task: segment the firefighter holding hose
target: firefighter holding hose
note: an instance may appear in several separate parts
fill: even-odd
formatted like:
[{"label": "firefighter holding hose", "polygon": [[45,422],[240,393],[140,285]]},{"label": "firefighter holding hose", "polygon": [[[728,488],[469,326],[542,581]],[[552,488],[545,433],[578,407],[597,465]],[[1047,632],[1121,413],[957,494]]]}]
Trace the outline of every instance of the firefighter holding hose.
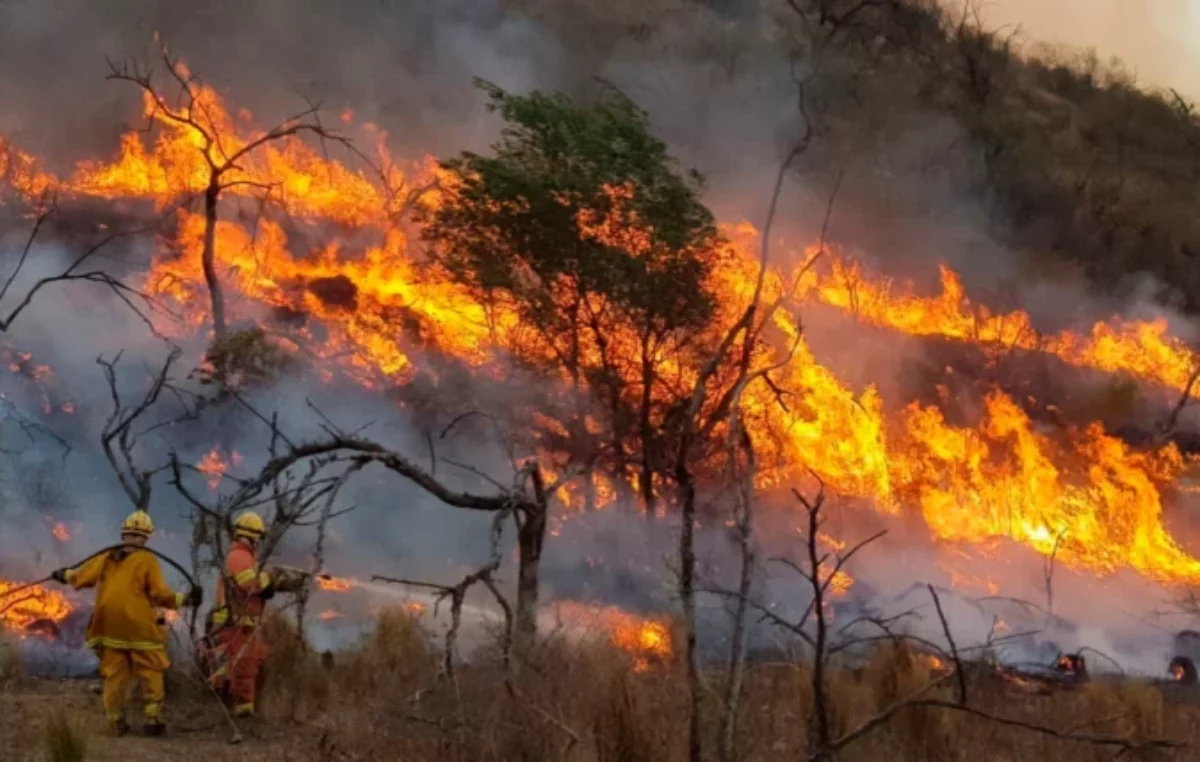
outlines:
[{"label": "firefighter holding hose", "polygon": [[120,737],[130,729],[124,712],[130,681],[138,681],[142,690],[145,735],[160,736],[166,730],[161,715],[164,696],[164,674],[170,663],[166,650],[166,630],[158,623],[157,608],[176,610],[186,605],[197,608],[202,602],[202,590],[194,585],[188,594],[173,591],[164,581],[158,559],[153,551],[143,550],[154,529],[149,513],[139,510],[127,516],[121,527],[121,545],[96,555],[74,568],[65,568],[54,571],[51,579],[78,589],[97,587],[96,600],[86,632],[86,644],[98,654],[103,682],[103,706],[112,731]]},{"label": "firefighter holding hose", "polygon": [[215,687],[226,695],[237,717],[249,717],[255,714],[255,704],[259,674],[269,652],[260,631],[266,604],[277,591],[285,591],[295,584],[282,570],[260,567],[256,555],[265,531],[264,521],[257,513],[247,511],[238,515],[233,524],[233,542],[225,560],[216,590],[214,607],[208,622],[208,639],[215,648],[216,663],[210,678]]}]

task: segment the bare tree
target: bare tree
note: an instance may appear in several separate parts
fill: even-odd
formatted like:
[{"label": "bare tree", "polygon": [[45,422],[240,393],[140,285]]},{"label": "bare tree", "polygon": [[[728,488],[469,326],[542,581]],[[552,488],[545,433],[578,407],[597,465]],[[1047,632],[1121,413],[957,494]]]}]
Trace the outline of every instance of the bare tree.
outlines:
[{"label": "bare tree", "polygon": [[[495,514],[500,519],[512,518],[517,527],[518,562],[514,619],[514,637],[517,648],[530,641],[535,634],[539,589],[538,567],[546,530],[549,496],[562,484],[544,485],[535,461],[530,461],[515,473],[511,488],[489,479],[498,492],[490,495],[454,490],[408,458],[377,443],[327,423],[324,427],[325,436],[315,441],[297,443],[281,432],[277,419],[255,414],[271,428],[271,458],[255,475],[243,478],[225,472],[221,478],[233,488],[220,496],[214,505],[201,499],[183,478],[185,472],[197,470],[172,457],[175,487],[196,510],[196,515],[220,527],[218,534],[229,531],[231,517],[238,511],[273,503],[275,507],[264,544],[268,551],[291,526],[319,525],[348,509],[333,510],[332,499],[351,475],[373,464],[398,474],[451,507]],[[487,583],[483,575],[472,581]]]},{"label": "bare tree", "polygon": [[[151,378],[148,387],[141,400],[129,407],[122,400],[116,373],[121,357],[120,353],[111,361],[99,357],[96,362],[102,366],[109,387],[113,405],[112,411],[101,432],[102,449],[120,484],[136,510],[149,512],[153,477],[168,467],[168,462],[148,469],[138,465],[135,450],[142,436],[175,423],[180,419],[161,421],[137,427],[145,421],[138,420],[152,411],[170,382],[170,371],[182,352],[173,346],[161,367]],[[196,408],[185,405],[182,418],[191,418],[197,414]]]},{"label": "bare tree", "polygon": [[[990,636],[983,644],[961,647],[954,637],[936,588],[926,585],[945,643],[939,643],[903,630],[904,623],[919,616],[916,609],[885,617],[870,614],[858,617],[834,630],[830,625],[828,610],[829,593],[836,579],[854,556],[886,534],[878,532],[832,558],[822,550],[818,541],[826,498],[824,485],[819,482],[818,494],[810,499],[797,490],[793,492],[807,513],[808,525],[804,540],[804,560],[799,563],[786,558],[770,559],[789,568],[802,579],[811,596],[796,620],[788,619],[770,605],[746,596],[741,590],[732,591],[716,586],[706,586],[703,592],[743,601],[765,621],[795,636],[811,650],[811,687],[813,700],[809,721],[809,745],[807,757],[812,762],[831,762],[843,750],[886,725],[903,710],[921,707],[962,712],[982,720],[1056,738],[1129,751],[1180,748],[1184,744],[1168,739],[1137,739],[1081,733],[1080,729],[1064,730],[994,714],[971,705],[969,673],[966,660],[971,653],[985,653],[1002,643],[1026,637],[1031,633],[1017,633],[1000,638]],[[906,643],[939,659],[943,673],[844,732],[836,735],[828,686],[830,672],[838,667],[838,657],[878,642]],[[936,692],[951,683],[956,687],[954,700],[936,697]]]},{"label": "bare tree", "polygon": [[110,61],[108,79],[131,82],[141,89],[154,105],[149,119],[158,117],[192,132],[201,140],[201,151],[208,168],[207,184],[203,193],[205,222],[202,256],[202,266],[210,297],[214,333],[218,342],[226,337],[227,327],[224,296],[215,263],[215,235],[218,216],[218,201],[223,191],[238,185],[259,187],[268,192],[272,186],[242,177],[230,180],[226,175],[244,173],[243,161],[260,148],[270,143],[304,134],[350,146],[347,139],[325,128],[319,121],[320,104],[308,104],[307,108],[285,119],[264,133],[240,145],[234,145],[231,137],[224,134],[202,98],[197,80],[173,57],[163,43],[160,47],[162,63],[180,94],[169,98],[154,80],[152,68],[133,59],[118,63]]}]

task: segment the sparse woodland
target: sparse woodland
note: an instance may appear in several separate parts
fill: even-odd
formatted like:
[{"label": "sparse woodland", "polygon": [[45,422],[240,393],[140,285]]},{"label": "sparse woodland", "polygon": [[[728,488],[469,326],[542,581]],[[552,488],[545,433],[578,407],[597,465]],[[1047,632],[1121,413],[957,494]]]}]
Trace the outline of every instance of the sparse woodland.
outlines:
[{"label": "sparse woodland", "polygon": [[[937,225],[931,197],[892,188],[918,177],[910,165],[890,174],[886,161],[914,119],[955,124],[947,145],[926,144],[924,173],[989,212],[988,236],[1020,254],[1023,278],[1080,273],[1097,293],[1118,298],[1154,275],[1156,300],[1200,312],[1200,225],[1195,219],[1200,128],[1194,106],[1176,93],[1149,91],[1095,58],[1020,54],[1013,38],[985,29],[974,7],[944,11],[923,0],[762,0],[760,31],[790,64],[795,116],[767,188],[759,247],[733,302],[711,283],[732,250],[704,201],[705,181],[676,161],[636,102],[607,82],[586,104],[561,94],[512,94],[484,80],[476,85],[504,126],[490,151],[444,158],[429,185],[411,184],[334,128],[314,103],[250,141],[237,142],[201,84],[166,46],[144,61],[111,64],[111,87],[132,86],[146,99],[151,127],[195,134],[203,181],[142,216],[127,210],[99,239],[72,231],[69,194],[18,187],[29,204],[11,278],[0,289],[0,331],[9,331],[48,286],[106,288],[165,342],[159,366],[134,370],[122,356],[100,356],[95,372],[108,392],[98,444],[130,507],[151,508],[167,493],[188,511],[192,573],[209,574],[225,550],[230,517],[248,507],[269,517],[264,552],[271,559],[302,537],[310,575],[323,573],[330,529],[355,517],[343,494],[362,479],[398,480],[449,510],[486,515],[488,558],[459,579],[383,579],[433,590],[452,619],[449,631],[433,637],[410,610],[381,610],[356,646],[320,654],[305,639],[314,580],[266,624],[272,645],[261,721],[239,725],[223,714],[197,677],[186,637],[178,640],[170,685],[171,739],[106,739],[87,685],[27,674],[15,649],[0,643],[0,746],[12,760],[200,759],[429,760],[845,760],[1190,759],[1200,747],[1200,689],[1143,678],[1026,680],[996,667],[1002,648],[1033,633],[993,632],[983,641],[966,641],[943,609],[944,590],[921,585],[922,604],[900,616],[833,617],[831,602],[853,557],[870,554],[883,532],[829,545],[822,532],[838,493],[812,469],[782,467],[760,399],[787,411],[809,404],[785,384],[805,327],[795,287],[826,251],[825,228],[810,261],[775,277],[771,229],[790,207],[781,192],[790,176],[824,189],[825,227],[840,204]],[[469,382],[471,362],[429,352],[403,385],[388,387],[425,449],[412,453],[309,402],[303,426],[268,404],[281,379],[322,356],[316,314],[259,323],[226,306],[239,281],[216,266],[225,221],[302,229],[297,203],[255,161],[298,137],[364,167],[382,198],[381,229],[412,233],[443,282],[471,298],[506,364],[505,397],[489,405]],[[656,535],[671,531],[668,655],[645,663],[599,634],[579,640],[539,629],[548,523],[568,492],[584,514],[611,500]],[[502,3],[579,42],[582,55],[695,28],[704,32],[672,49],[733,73],[747,37],[717,3],[509,0]],[[106,247],[136,235],[165,240],[199,259],[194,287],[215,331],[194,358],[161,331],[167,295],[101,264]],[[212,472],[187,461],[179,451],[203,424],[236,419],[257,438],[252,467]],[[794,554],[770,558],[761,539],[762,477],[788,474],[768,499],[788,501],[800,518]],[[488,645],[463,661],[457,638],[468,593],[501,613]],[[13,287],[36,242],[51,236],[79,249],[68,269]],[[697,557],[700,532],[723,525],[737,562],[718,577]],[[488,440],[505,454],[505,473],[456,460],[460,439]],[[362,293],[331,276],[315,292],[322,309],[355,309]],[[766,569],[783,573],[805,603],[795,611],[763,596]],[[53,442],[53,428],[9,413],[4,425]],[[406,341],[431,335],[414,315],[390,313]],[[702,608],[721,612],[723,635],[706,644]],[[1061,533],[1046,565],[1046,620],[1053,619],[1053,573]],[[188,214],[196,221],[198,249],[171,227]],[[0,181],[18,178],[15,154],[0,154]],[[917,618],[940,633],[935,640],[913,634]],[[778,649],[756,651],[765,631]],[[1165,434],[1191,395],[1190,382]]]}]

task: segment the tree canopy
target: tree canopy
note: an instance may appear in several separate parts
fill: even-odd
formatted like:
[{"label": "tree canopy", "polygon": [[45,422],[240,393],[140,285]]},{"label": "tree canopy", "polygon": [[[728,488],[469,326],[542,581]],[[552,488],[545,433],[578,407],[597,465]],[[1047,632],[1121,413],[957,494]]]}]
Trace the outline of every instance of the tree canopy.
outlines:
[{"label": "tree canopy", "polygon": [[627,481],[627,469],[640,462],[639,480],[647,510],[652,510],[651,482],[661,459],[653,454],[670,408],[679,402],[680,390],[667,390],[660,367],[664,356],[678,357],[703,334],[718,304],[708,277],[715,257],[724,245],[711,213],[702,202],[703,181],[699,174],[682,170],[650,128],[646,114],[620,93],[610,90],[593,104],[583,106],[560,94],[513,95],[487,82],[480,82],[491,109],[504,119],[504,127],[489,156],[466,152],[442,165],[448,176],[444,201],[426,213],[423,235],[435,260],[489,304],[501,303],[531,329],[506,349],[524,363],[555,366],[604,410],[602,430],[597,432],[591,403],[577,402],[563,422],[567,435],[560,445],[590,469],[609,468],[619,486]]},{"label": "tree canopy", "polygon": [[[545,319],[558,310],[546,301],[554,285],[568,278],[577,292],[603,296],[625,311],[648,320],[684,325],[703,321],[711,312],[714,301],[703,284],[709,268],[702,253],[712,248],[718,237],[713,216],[700,200],[703,180],[696,172],[681,172],[661,141],[651,134],[646,114],[622,95],[610,92],[593,106],[580,106],[561,94],[512,95],[487,82],[479,83],[490,99],[489,108],[502,116],[506,124],[489,157],[467,152],[443,164],[457,186],[446,203],[433,212],[423,235],[436,245],[442,261],[461,279],[486,291],[501,290],[513,294],[529,316]],[[637,235],[592,229],[592,224],[615,219],[635,225]]]}]

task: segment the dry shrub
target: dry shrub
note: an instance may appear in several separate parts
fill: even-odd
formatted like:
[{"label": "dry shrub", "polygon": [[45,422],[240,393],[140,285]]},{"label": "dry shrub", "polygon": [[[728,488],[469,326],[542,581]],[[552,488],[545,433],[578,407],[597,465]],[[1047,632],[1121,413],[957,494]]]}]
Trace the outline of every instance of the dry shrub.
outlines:
[{"label": "dry shrub", "polygon": [[262,682],[263,704],[287,715],[290,719],[299,719],[305,715],[322,711],[327,707],[331,692],[329,672],[321,666],[319,658],[304,641],[291,617],[278,612],[273,612],[263,622],[261,634],[268,646],[269,655],[263,671]]},{"label": "dry shrub", "polygon": [[638,672],[632,671],[629,657],[613,648],[597,648],[582,658],[591,662],[586,665],[595,682],[576,684],[588,689],[582,693],[579,709],[585,718],[590,716],[598,762],[650,762],[667,758],[673,742],[672,734],[677,727],[677,713],[682,684],[678,679],[679,674],[667,665]]},{"label": "dry shrub", "polygon": [[338,675],[344,686],[356,691],[371,692],[384,688],[414,685],[420,677],[431,677],[436,659],[428,636],[421,626],[419,617],[402,607],[384,608],[377,616],[374,626],[363,638],[358,648],[338,658]]},{"label": "dry shrub", "polygon": [[[870,717],[920,691],[937,678],[930,657],[902,641],[884,643],[871,650],[860,669],[833,668],[828,671],[827,708],[832,734],[835,738],[849,732]],[[883,753],[890,759],[919,761],[934,759],[944,760],[956,758],[956,746],[951,742],[954,718],[937,709],[914,707],[900,712],[884,727],[867,736],[855,744],[848,758],[864,754],[866,759]],[[807,735],[814,720],[811,684],[812,674],[810,666],[797,667],[796,676],[799,682],[795,689],[802,704],[803,723]],[[799,748],[805,748],[806,738],[799,740]]]},{"label": "dry shrub", "polygon": [[[1073,709],[1064,720],[1067,727],[1085,726],[1083,732],[1094,732],[1125,736],[1135,739],[1160,738],[1169,735],[1165,730],[1165,716],[1163,696],[1159,687],[1131,681],[1109,682],[1092,683],[1081,690]],[[1144,750],[1131,758],[1145,760],[1168,759],[1162,751]],[[1107,759],[1098,749],[1091,753],[1097,759]]]},{"label": "dry shrub", "polygon": [[23,673],[22,661],[18,648],[12,643],[0,637],[0,686],[19,680]]},{"label": "dry shrub", "polygon": [[82,762],[87,756],[87,745],[83,736],[77,731],[68,718],[66,709],[60,705],[51,714],[47,719],[44,731],[44,741],[47,757],[50,762]]}]

